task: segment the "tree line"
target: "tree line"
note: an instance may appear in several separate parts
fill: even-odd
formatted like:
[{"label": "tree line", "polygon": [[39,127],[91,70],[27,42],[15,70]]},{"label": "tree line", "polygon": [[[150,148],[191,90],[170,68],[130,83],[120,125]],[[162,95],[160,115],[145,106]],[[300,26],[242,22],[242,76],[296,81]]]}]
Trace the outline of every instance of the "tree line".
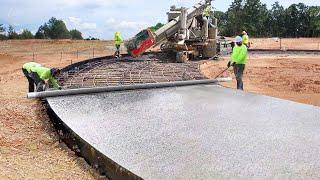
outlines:
[{"label": "tree line", "polygon": [[220,35],[225,36],[236,36],[244,30],[248,32],[249,35],[257,37],[320,37],[320,6],[308,6],[303,3],[293,4],[286,8],[285,8],[277,2],[273,4],[271,9],[267,9],[267,5],[260,2],[260,0],[234,0],[226,12],[219,11],[215,11],[215,16],[218,20]]},{"label": "tree line", "polygon": [[[21,33],[17,33],[12,25],[9,25],[8,29],[6,31],[6,28],[2,25],[4,24],[0,24],[0,39],[4,40],[9,39],[72,39],[81,40],[83,39],[82,34],[81,32],[75,29],[69,31],[66,26],[64,22],[53,17],[50,20],[39,27],[37,32],[34,34],[29,30],[28,29],[24,29]],[[90,40],[96,39],[94,38],[90,38]]]},{"label": "tree line", "polygon": [[152,32],[154,32],[161,28],[161,27],[165,25],[161,23],[158,23],[154,26],[149,27],[149,30],[150,28]]}]

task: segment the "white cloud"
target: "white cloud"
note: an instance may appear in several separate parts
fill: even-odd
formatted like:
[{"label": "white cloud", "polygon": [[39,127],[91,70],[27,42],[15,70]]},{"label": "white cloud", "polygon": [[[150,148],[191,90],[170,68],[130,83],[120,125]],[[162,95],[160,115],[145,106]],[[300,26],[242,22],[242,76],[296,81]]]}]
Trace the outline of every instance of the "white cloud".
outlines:
[{"label": "white cloud", "polygon": [[68,27],[69,25],[71,29],[86,30],[93,30],[97,29],[97,24],[95,23],[87,22],[83,22],[81,18],[73,17],[68,17],[68,21],[66,23]]},{"label": "white cloud", "polygon": [[76,24],[80,24],[82,20],[80,19],[82,18],[70,17],[68,18],[71,23]]},{"label": "white cloud", "polygon": [[146,22],[142,22],[126,21],[122,21],[118,24],[118,28],[123,29],[123,28],[134,29],[140,29],[147,28],[147,24]]},{"label": "white cloud", "polygon": [[93,5],[100,6],[110,5],[108,4],[113,3],[109,1],[111,0],[106,1],[100,0],[66,0],[68,1],[64,0],[57,0],[53,3],[55,3],[60,6],[65,7],[75,7],[87,5],[89,6]]},{"label": "white cloud", "polygon": [[17,34],[21,34],[24,30],[25,29],[21,29],[15,32],[19,33]]},{"label": "white cloud", "polygon": [[76,29],[83,33],[83,37],[87,37],[92,36],[96,37],[101,34],[101,32],[98,28],[96,23],[89,22],[85,22],[83,19],[76,17],[72,17],[72,16],[67,18],[64,21],[66,25],[69,30]]},{"label": "white cloud", "polygon": [[151,24],[144,21],[139,21],[121,20],[117,20],[113,18],[109,18],[106,22],[105,20],[105,27],[104,31],[105,35],[107,35],[113,37],[113,33],[117,31],[119,31],[123,37],[124,38],[130,38],[140,31],[148,27]]},{"label": "white cloud", "polygon": [[118,21],[113,18],[111,18],[106,21],[106,26],[111,29],[114,30],[132,30],[143,29],[148,27],[148,23],[143,21],[130,21],[124,20]]},{"label": "white cloud", "polygon": [[81,8],[91,9],[104,8],[113,7],[130,6],[130,4],[143,4],[148,0],[134,0],[136,1],[128,0],[120,0],[122,1],[116,0],[56,0],[51,2],[59,7],[68,8],[82,7]]}]

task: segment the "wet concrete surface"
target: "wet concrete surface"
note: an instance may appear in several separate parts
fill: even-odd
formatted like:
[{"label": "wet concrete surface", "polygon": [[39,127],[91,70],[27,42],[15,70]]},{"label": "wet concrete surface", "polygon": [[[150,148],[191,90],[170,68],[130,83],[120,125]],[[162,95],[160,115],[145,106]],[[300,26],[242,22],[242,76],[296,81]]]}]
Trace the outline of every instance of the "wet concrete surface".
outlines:
[{"label": "wet concrete surface", "polygon": [[279,99],[222,88],[214,85],[202,85],[183,87],[121,92],[51,98],[47,99],[52,108],[66,124],[85,140],[97,149],[126,169],[145,179],[216,179],[227,178],[264,179],[268,178],[289,179],[304,179],[309,178],[316,179],[320,178],[320,108]]}]

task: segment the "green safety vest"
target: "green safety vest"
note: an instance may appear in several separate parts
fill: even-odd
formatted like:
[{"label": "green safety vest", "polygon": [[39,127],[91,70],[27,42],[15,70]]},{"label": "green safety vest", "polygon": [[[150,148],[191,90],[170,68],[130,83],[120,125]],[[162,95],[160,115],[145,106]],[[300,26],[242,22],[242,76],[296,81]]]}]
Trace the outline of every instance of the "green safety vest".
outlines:
[{"label": "green safety vest", "polygon": [[120,33],[115,33],[114,40],[116,45],[121,45],[121,44],[123,41],[120,35]]},{"label": "green safety vest", "polygon": [[234,62],[237,64],[246,64],[248,55],[248,51],[246,46],[245,45],[241,45],[241,46],[236,45],[233,49],[233,51],[231,56],[231,60],[232,64]]},{"label": "green safety vest", "polygon": [[212,10],[211,6],[207,6],[204,11],[203,14],[203,16],[208,16],[206,17],[210,16],[210,14]]},{"label": "green safety vest", "polygon": [[48,80],[55,88],[59,88],[61,86],[58,84],[58,80],[57,80],[52,76],[51,71],[49,68],[43,67],[36,67],[38,66],[31,68],[31,72],[32,72],[36,73],[39,77],[40,79],[45,81]]},{"label": "green safety vest", "polygon": [[244,35],[242,36],[243,40],[243,44],[248,45],[249,41],[249,36],[248,35]]},{"label": "green safety vest", "polygon": [[25,63],[23,66],[23,69],[27,70],[29,74],[31,72],[31,68],[36,67],[40,67],[41,65],[37,63],[33,62],[27,62],[29,63]]}]

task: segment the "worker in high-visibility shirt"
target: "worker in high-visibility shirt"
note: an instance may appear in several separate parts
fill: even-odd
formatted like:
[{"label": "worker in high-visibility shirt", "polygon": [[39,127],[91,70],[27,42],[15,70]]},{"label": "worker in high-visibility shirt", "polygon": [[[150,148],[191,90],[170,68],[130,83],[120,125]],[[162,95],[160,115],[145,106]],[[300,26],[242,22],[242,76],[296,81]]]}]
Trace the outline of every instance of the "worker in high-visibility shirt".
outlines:
[{"label": "worker in high-visibility shirt", "polygon": [[246,31],[243,31],[242,34],[243,43],[246,47],[247,46],[248,49],[250,47],[249,38],[249,37]]},{"label": "worker in high-visibility shirt", "polygon": [[121,36],[120,33],[121,32],[116,32],[114,36],[115,45],[116,49],[116,53],[115,51],[114,56],[118,58],[118,57],[122,56],[120,54],[120,48],[123,41]]},{"label": "worker in high-visibility shirt", "polygon": [[29,85],[29,92],[34,92],[35,87],[34,85],[35,83],[32,77],[31,68],[36,67],[40,67],[41,65],[37,63],[33,62],[27,62],[29,63],[25,63],[22,68],[22,71],[26,78],[27,78]]},{"label": "worker in high-visibility shirt", "polygon": [[[34,66],[30,68],[30,76],[34,84],[36,84],[36,91],[39,92],[44,90],[46,88],[44,87],[47,80],[52,86],[57,89],[62,89],[57,79],[55,78],[60,74],[60,70],[55,68],[48,68],[40,66]],[[29,89],[31,90],[30,87]],[[29,84],[30,86],[30,83]]]},{"label": "worker in high-visibility shirt", "polygon": [[235,42],[236,44],[233,49],[231,57],[231,61],[228,62],[228,68],[232,66],[233,66],[235,77],[236,75],[237,85],[237,89],[239,90],[244,90],[242,78],[243,77],[243,73],[245,69],[245,65],[247,61],[248,53],[247,47],[243,44],[243,39],[239,36],[238,35],[235,39]]},{"label": "worker in high-visibility shirt", "polygon": [[205,20],[209,21],[208,22],[209,27],[213,27],[212,23],[212,19],[209,17],[211,17],[212,9],[211,5],[209,5],[204,9],[202,17],[206,19],[202,19]]},{"label": "worker in high-visibility shirt", "polygon": [[207,18],[208,20],[212,11],[212,9],[211,5],[209,5],[204,9],[203,14],[203,16]]}]

